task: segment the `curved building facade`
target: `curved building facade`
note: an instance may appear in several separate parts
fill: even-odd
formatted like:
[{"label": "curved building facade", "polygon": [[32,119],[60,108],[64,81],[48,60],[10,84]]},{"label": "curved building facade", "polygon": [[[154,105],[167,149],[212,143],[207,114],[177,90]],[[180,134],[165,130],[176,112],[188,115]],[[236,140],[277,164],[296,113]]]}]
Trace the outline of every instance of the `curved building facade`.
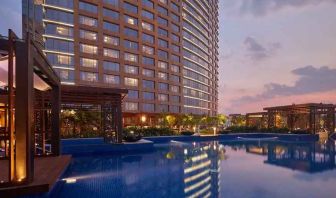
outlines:
[{"label": "curved building facade", "polygon": [[182,48],[183,46],[182,54],[183,58],[182,62],[183,66],[183,83],[184,113],[197,114],[203,114],[213,116],[217,114],[218,94],[218,0],[183,0],[182,5],[182,14],[183,18],[182,25]]},{"label": "curved building facade", "polygon": [[59,75],[63,84],[125,88],[130,91],[124,102],[125,122],[133,123],[138,117],[133,115],[170,113],[175,114],[183,113],[217,115],[218,61],[218,0],[99,0],[41,0],[43,12],[43,28],[44,52]]}]

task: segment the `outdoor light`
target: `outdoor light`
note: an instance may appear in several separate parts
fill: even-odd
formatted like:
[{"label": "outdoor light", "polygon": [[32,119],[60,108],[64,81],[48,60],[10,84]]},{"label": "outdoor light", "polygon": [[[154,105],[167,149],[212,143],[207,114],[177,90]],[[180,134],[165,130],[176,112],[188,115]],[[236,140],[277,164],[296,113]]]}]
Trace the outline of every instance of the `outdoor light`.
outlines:
[{"label": "outdoor light", "polygon": [[143,115],[141,117],[141,122],[144,122],[142,123],[146,122],[146,117],[147,116]]},{"label": "outdoor light", "polygon": [[65,181],[67,184],[76,183],[77,179],[76,181],[76,178],[67,178],[62,180]]},{"label": "outdoor light", "polygon": [[216,135],[216,127],[213,127],[214,135]]},{"label": "outdoor light", "polygon": [[184,154],[187,155],[188,153],[187,149],[184,149]]}]

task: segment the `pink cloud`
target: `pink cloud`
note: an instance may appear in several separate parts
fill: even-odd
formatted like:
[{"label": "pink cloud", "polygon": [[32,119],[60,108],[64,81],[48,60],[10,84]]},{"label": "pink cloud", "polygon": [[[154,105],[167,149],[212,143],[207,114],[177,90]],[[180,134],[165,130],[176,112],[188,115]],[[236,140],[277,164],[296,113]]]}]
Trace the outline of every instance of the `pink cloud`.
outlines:
[{"label": "pink cloud", "polygon": [[[287,96],[280,96],[270,99],[266,99],[261,101],[242,104],[238,106],[234,107],[232,107],[233,112],[224,112],[227,113],[242,113],[255,112],[262,111],[264,107],[276,106],[281,105],[287,105],[295,103],[295,104],[306,103],[336,103],[336,90],[332,90],[334,91],[319,92],[306,94]],[[225,101],[228,102],[229,104],[229,101]]]}]

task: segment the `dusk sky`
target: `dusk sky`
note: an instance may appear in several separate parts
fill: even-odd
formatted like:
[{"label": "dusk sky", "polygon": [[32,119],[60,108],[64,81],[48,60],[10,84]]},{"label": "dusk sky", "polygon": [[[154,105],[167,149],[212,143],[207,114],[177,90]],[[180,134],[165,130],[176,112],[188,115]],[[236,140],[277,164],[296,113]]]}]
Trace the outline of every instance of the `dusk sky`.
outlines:
[{"label": "dusk sky", "polygon": [[[243,113],[257,111],[261,111],[263,107],[268,106],[310,102],[317,102],[336,103],[336,0],[220,0],[220,6],[220,47],[219,64],[220,68],[219,113]],[[0,10],[0,34],[7,35],[7,29],[11,28],[21,36],[21,0],[2,0]]]}]

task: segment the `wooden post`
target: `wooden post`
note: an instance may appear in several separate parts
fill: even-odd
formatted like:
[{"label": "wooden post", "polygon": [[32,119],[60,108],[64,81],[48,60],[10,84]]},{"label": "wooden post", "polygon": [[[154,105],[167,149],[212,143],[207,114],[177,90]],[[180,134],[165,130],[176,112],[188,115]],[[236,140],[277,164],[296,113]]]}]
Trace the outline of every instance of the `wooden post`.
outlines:
[{"label": "wooden post", "polygon": [[122,143],[122,100],[120,95],[118,100],[118,102],[116,106],[116,114],[117,116],[115,118],[116,127],[117,135],[117,143]]},{"label": "wooden post", "polygon": [[51,146],[52,150],[51,150],[53,155],[60,155],[60,118],[61,98],[61,87],[55,86],[53,86],[52,89],[51,105],[52,111],[51,109],[52,116],[51,121],[52,129],[51,127],[52,139],[52,144]]},{"label": "wooden post", "polygon": [[15,169],[15,180],[19,182],[23,181],[27,182],[31,182],[33,180],[34,172],[34,148],[33,123],[34,109],[33,100],[34,96],[33,75],[33,65],[32,56],[30,35],[27,32],[27,38],[25,43],[17,42],[16,45],[16,65],[20,67],[16,67],[16,86],[15,109],[15,132],[16,136]]},{"label": "wooden post", "polygon": [[8,122],[9,144],[9,181],[13,182],[15,179],[15,153],[14,144],[15,140],[14,133],[15,128],[14,123],[14,112],[13,108],[14,104],[14,86],[13,88],[14,80],[14,49],[14,42],[15,37],[14,32],[11,31],[13,30],[9,30],[8,35],[9,35],[8,44],[9,47],[8,52],[8,112]]}]

